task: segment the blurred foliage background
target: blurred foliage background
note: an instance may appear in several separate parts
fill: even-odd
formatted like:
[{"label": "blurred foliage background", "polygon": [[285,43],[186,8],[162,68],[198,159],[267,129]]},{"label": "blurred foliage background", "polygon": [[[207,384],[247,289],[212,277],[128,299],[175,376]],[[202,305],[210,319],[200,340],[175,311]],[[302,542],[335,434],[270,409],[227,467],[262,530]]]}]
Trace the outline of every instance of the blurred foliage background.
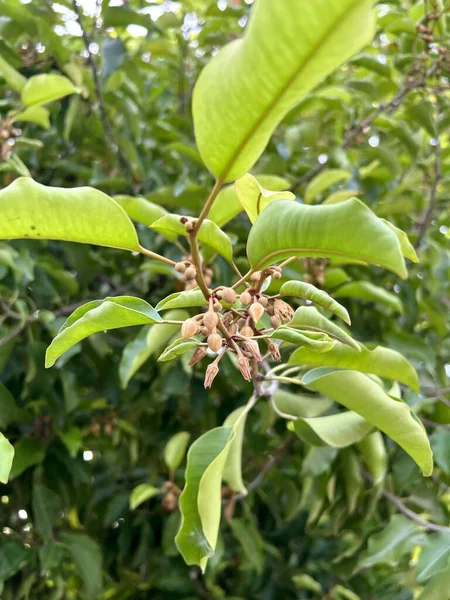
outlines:
[{"label": "blurred foliage background", "polygon": [[[140,296],[154,305],[166,295],[182,288],[171,268],[128,253],[73,244],[27,241],[0,244],[0,428],[16,448],[11,481],[0,489],[0,577],[3,599],[181,599],[279,600],[317,598],[341,600],[410,599],[418,597],[429,576],[444,569],[450,555],[450,283],[449,227],[450,19],[446,0],[387,0],[377,5],[378,29],[373,44],[330,77],[288,115],[253,172],[284,177],[300,199],[309,193],[313,202],[338,201],[355,194],[378,214],[407,231],[419,254],[420,264],[411,266],[407,282],[380,269],[302,260],[287,269],[293,277],[304,277],[342,298],[352,317],[352,332],[359,341],[383,344],[404,353],[420,373],[421,393],[403,389],[403,398],[419,413],[430,435],[436,461],[435,475],[425,481],[409,456],[387,440],[388,467],[383,489],[365,479],[359,451],[309,447],[293,437],[263,399],[249,417],[244,444],[243,475],[252,490],[248,498],[230,500],[224,488],[225,514],[217,553],[204,576],[185,565],[172,541],[179,525],[177,490],[184,485],[184,461],[172,477],[163,455],[168,441],[182,430],[194,440],[249,398],[252,388],[224,365],[211,392],[203,389],[202,373],[182,360],[157,365],[158,352],[168,340],[132,328],[92,336],[61,357],[53,369],[44,370],[44,351],[68,314],[85,301],[123,293]],[[252,9],[251,0],[101,1],[0,0],[0,187],[24,174],[53,187],[93,186],[111,194],[139,195],[178,213],[197,214],[213,183],[194,146],[190,106],[192,88],[201,69],[224,44],[241,35]],[[49,120],[14,121],[10,113],[20,104],[4,66],[5,62],[27,78],[40,73],[65,73],[82,92],[49,105]],[[177,260],[181,251],[141,223],[138,232],[148,247]],[[242,215],[225,226],[242,256],[249,221]],[[218,281],[231,283],[233,274],[223,260],[214,265]],[[439,600],[450,599],[449,574],[434,597]],[[436,531],[417,521],[417,516],[438,526]],[[432,549],[443,550],[436,567]]]}]

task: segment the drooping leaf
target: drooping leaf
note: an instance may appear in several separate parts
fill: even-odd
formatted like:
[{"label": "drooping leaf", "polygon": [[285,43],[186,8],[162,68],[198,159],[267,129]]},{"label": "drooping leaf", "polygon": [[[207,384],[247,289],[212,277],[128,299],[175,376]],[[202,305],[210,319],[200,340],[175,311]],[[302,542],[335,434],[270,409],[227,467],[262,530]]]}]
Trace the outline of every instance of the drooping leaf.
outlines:
[{"label": "drooping leaf", "polygon": [[[290,109],[324,78],[371,40],[374,33],[374,22],[371,2],[366,0],[318,0],[313,3],[300,3],[296,0],[257,0],[243,39],[235,41],[223,48],[201,73],[194,90],[193,110],[196,139],[200,154],[207,167],[216,177],[225,181],[235,180],[250,170],[263,151],[274,129]],[[243,102],[243,98],[251,98],[251,102]]]},{"label": "drooping leaf", "polygon": [[181,431],[171,437],[167,443],[164,450],[164,460],[170,472],[175,472],[182,462],[186,452],[190,437],[190,433]]},{"label": "drooping leaf", "polygon": [[293,318],[289,325],[289,327],[302,330],[310,330],[314,332],[321,332],[347,345],[359,350],[359,344],[340,327],[319,313],[319,311],[313,307],[301,307],[296,310]]},{"label": "drooping leaf", "polygon": [[130,326],[162,323],[162,317],[145,301],[131,296],[110,297],[102,301],[93,301],[76,309],[68,319],[50,345],[47,350],[46,357],[46,367],[51,367],[61,355],[74,345],[89,336],[98,332]]},{"label": "drooping leaf", "polygon": [[130,495],[129,501],[131,510],[135,510],[138,506],[150,499],[162,493],[160,489],[150,484],[145,483],[137,486],[133,489]]},{"label": "drooping leaf", "polygon": [[300,346],[307,346],[313,348],[317,353],[327,352],[331,350],[337,341],[325,333],[317,332],[313,332],[306,330],[302,330],[286,326],[281,326],[274,331],[269,337],[282,340],[288,343]]},{"label": "drooping leaf", "polygon": [[404,383],[418,392],[419,386],[418,376],[411,364],[399,353],[388,348],[378,346],[371,350],[360,344],[358,350],[338,342],[331,350],[325,354],[315,352],[311,349],[304,347],[297,349],[290,357],[289,364],[298,365],[307,365],[313,367],[333,367],[347,369],[354,369],[366,373],[371,373],[381,377]]},{"label": "drooping leaf", "polygon": [[367,468],[373,479],[374,485],[380,484],[383,480],[387,471],[388,460],[385,446],[382,434],[378,430],[363,438],[357,445],[362,455]]},{"label": "drooping leaf", "polygon": [[417,578],[420,583],[424,582],[439,573],[446,570],[450,559],[450,532],[443,531],[434,533],[428,536],[423,548],[419,557]]},{"label": "drooping leaf", "polygon": [[313,285],[309,283],[298,281],[288,281],[282,285],[279,292],[281,296],[288,296],[304,298],[322,307],[336,315],[350,325],[350,317],[347,310],[324,291],[317,288]]},{"label": "drooping leaf", "polygon": [[73,532],[61,532],[58,537],[62,543],[64,543],[76,566],[84,585],[87,597],[95,599],[102,593],[103,588],[102,557],[102,553],[97,543],[87,535],[83,533]]},{"label": "drooping leaf", "polygon": [[0,191],[0,239],[49,239],[93,244],[135,251],[139,251],[139,243],[134,227],[123,209],[107,195],[97,190],[86,187],[68,189],[44,186],[27,177],[16,180],[7,187]]},{"label": "drooping leaf", "polygon": [[235,436],[231,443],[225,463],[223,471],[223,479],[234,492],[247,495],[247,491],[242,478],[242,451],[247,414],[246,406],[237,409],[230,414],[224,422],[223,427],[234,427]]},{"label": "drooping leaf", "polygon": [[388,291],[367,281],[353,281],[343,285],[333,293],[336,298],[353,298],[365,301],[378,303],[401,314],[403,313],[403,305],[399,297],[394,293]]},{"label": "drooping leaf", "polygon": [[414,247],[409,240],[408,235],[403,231],[394,225],[389,221],[382,219],[383,222],[393,230],[397,237],[399,241],[402,252],[404,257],[410,260],[415,263],[419,263],[419,259],[416,252]]},{"label": "drooping leaf", "polygon": [[[237,215],[243,211],[243,207],[237,195],[234,184],[223,187],[219,193],[209,213],[208,217],[220,227],[222,227]],[[291,186],[287,180],[275,175],[269,175],[259,174],[254,176],[261,187],[275,191],[287,191]]]},{"label": "drooping leaf", "polygon": [[7,485],[13,461],[14,455],[14,447],[10,443],[8,439],[0,432],[0,482]]},{"label": "drooping leaf", "polygon": [[[199,241],[213,249],[229,261],[232,261],[233,252],[231,242],[228,236],[214,223],[206,218],[201,225],[197,236]],[[161,233],[165,234],[170,233],[187,237],[188,235],[183,224],[180,220],[182,216],[174,214],[169,214],[162,217],[152,224],[151,228]]]},{"label": "drooping leaf", "polygon": [[422,424],[413,413],[409,406],[399,399],[389,396],[379,385],[366,375],[357,371],[317,368],[307,373],[302,380],[305,385],[326,395],[347,408],[356,412],[395,441],[409,454],[422,470],[424,476],[430,476],[433,469],[433,456],[425,430]]},{"label": "drooping leaf", "polygon": [[374,565],[383,564],[389,565],[393,567],[397,565],[403,555],[412,551],[415,546],[422,543],[424,539],[423,533],[419,530],[415,524],[402,515],[394,515],[390,520],[387,526],[379,533],[372,535],[369,539],[367,550],[363,552],[357,565],[360,569],[373,567]]},{"label": "drooping leaf", "polygon": [[339,460],[344,483],[344,487],[348,514],[352,514],[355,512],[358,502],[359,497],[363,489],[364,484],[358,459],[354,451],[350,448],[346,448],[340,452]]},{"label": "drooping leaf", "polygon": [[166,347],[159,357],[157,362],[165,362],[173,360],[187,352],[202,345],[202,342],[194,339],[189,339],[179,338]]},{"label": "drooping leaf", "polygon": [[319,174],[314,178],[311,181],[306,188],[304,197],[306,204],[310,204],[321,194],[332,186],[343,181],[347,181],[352,175],[347,171],[342,169],[328,169]]},{"label": "drooping leaf", "polygon": [[301,256],[335,258],[380,266],[392,271],[404,279],[408,276],[399,242],[395,233],[365,205],[357,199],[351,199],[339,204],[320,206],[308,206],[281,200],[269,205],[261,215],[251,230],[247,241],[247,254],[253,269],[259,269],[293,256]]},{"label": "drooping leaf", "polygon": [[362,440],[373,428],[371,424],[358,414],[352,411],[348,411],[337,414],[328,416],[312,418],[300,418],[290,424],[290,429],[294,431],[299,437],[308,443],[317,446],[321,446],[325,445],[338,448],[343,448],[354,444]]},{"label": "drooping leaf", "polygon": [[268,204],[276,200],[284,199],[285,200],[295,200],[295,195],[288,191],[271,191],[264,188],[255,177],[248,173],[235,181],[235,188],[236,194],[242,206],[246,212],[251,222],[254,223],[260,214]]},{"label": "drooping leaf", "polygon": [[158,219],[167,214],[167,211],[162,207],[142,197],[138,197],[126,195],[116,195],[111,198],[122,207],[130,218],[135,221],[150,226]]},{"label": "drooping leaf", "polygon": [[62,98],[66,96],[77,92],[77,90],[71,81],[67,77],[57,74],[39,74],[33,76],[27,80],[21,91],[21,98],[24,105],[28,107],[42,105]]},{"label": "drooping leaf", "polygon": [[275,391],[273,397],[273,401],[276,407],[280,412],[300,418],[310,418],[317,417],[325,412],[332,405],[332,401],[323,397],[290,392],[280,388]]},{"label": "drooping leaf", "polygon": [[196,288],[197,289],[173,293],[168,296],[159,302],[156,307],[157,311],[181,308],[201,307],[205,305],[206,301],[204,296],[200,289]]}]

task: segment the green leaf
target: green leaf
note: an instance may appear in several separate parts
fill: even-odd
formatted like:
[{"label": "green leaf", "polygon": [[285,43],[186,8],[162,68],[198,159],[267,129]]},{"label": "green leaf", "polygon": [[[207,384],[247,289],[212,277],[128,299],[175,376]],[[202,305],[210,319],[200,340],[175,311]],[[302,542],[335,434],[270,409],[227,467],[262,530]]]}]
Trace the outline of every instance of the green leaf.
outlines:
[{"label": "green leaf", "polygon": [[330,204],[337,204],[345,201],[349,199],[354,198],[359,194],[357,190],[340,190],[331,194],[321,203],[325,205]]},{"label": "green leaf", "polygon": [[360,347],[358,343],[340,327],[319,313],[317,309],[313,307],[301,307],[296,310],[292,321],[289,323],[289,327],[302,330],[309,330],[323,333],[341,342],[358,350]]},{"label": "green leaf", "polygon": [[162,323],[162,317],[146,301],[130,296],[106,298],[102,301],[89,302],[75,310],[62,327],[48,348],[46,355],[46,368],[51,367],[61,355],[78,342],[95,333],[123,327],[156,323]]},{"label": "green leaf", "polygon": [[369,472],[372,476],[374,481],[374,485],[380,484],[384,479],[387,470],[388,462],[386,450],[382,434],[378,430],[363,438],[357,445],[362,455]]},{"label": "green leaf", "polygon": [[293,256],[303,256],[333,258],[377,265],[392,271],[403,278],[408,277],[404,260],[396,234],[364,204],[355,198],[338,204],[321,206],[308,206],[281,200],[268,206],[258,219],[248,235],[247,254],[253,269],[260,269]]},{"label": "green leaf", "polygon": [[276,329],[269,337],[282,340],[288,343],[300,346],[307,346],[312,348],[317,352],[321,353],[330,351],[336,343],[336,341],[324,333],[314,332],[303,330],[303,331],[286,326],[283,326]]},{"label": "green leaf", "polygon": [[289,364],[296,365],[307,365],[313,367],[332,367],[357,370],[366,373],[371,373],[389,379],[404,383],[417,391],[419,390],[419,380],[416,372],[410,363],[399,353],[388,348],[378,346],[371,350],[360,344],[359,351],[341,343],[337,343],[332,349],[325,354],[315,352],[311,349],[304,347],[298,349],[290,357]]},{"label": "green leaf", "polygon": [[421,594],[417,598],[417,600],[450,600],[450,560],[446,570],[440,572],[433,577]]},{"label": "green leaf", "polygon": [[450,431],[440,430],[438,429],[431,434],[430,440],[436,463],[448,477],[450,474]]},{"label": "green leaf", "polygon": [[381,220],[393,230],[397,237],[404,257],[410,260],[415,263],[419,263],[419,259],[416,252],[414,247],[409,240],[408,235],[403,231],[388,221],[384,219]]},{"label": "green leaf", "polygon": [[49,239],[84,243],[136,251],[140,248],[136,232],[133,225],[122,208],[107,195],[97,190],[86,187],[68,189],[44,186],[27,177],[16,180],[7,187],[0,191],[0,239]]},{"label": "green leaf", "polygon": [[[156,221],[167,214],[167,211],[159,205],[153,203],[143,197],[137,197],[126,195],[116,195],[111,198],[120,205],[131,219],[137,222],[150,226]],[[176,239],[176,235],[172,234],[171,239]]]},{"label": "green leaf", "polygon": [[235,537],[239,542],[244,556],[250,567],[255,569],[257,574],[260,575],[263,571],[265,560],[265,555],[264,542],[258,530],[252,522],[242,519],[233,518],[228,523]]},{"label": "green leaf", "polygon": [[[233,253],[231,241],[227,235],[212,221],[205,219],[201,225],[197,236],[198,240],[213,249],[229,261],[232,262]],[[179,220],[183,217],[175,214],[169,214],[159,219],[151,225],[151,228],[163,234],[172,233],[186,237],[188,236],[183,223]]]},{"label": "green leaf", "polygon": [[303,384],[326,395],[347,408],[356,412],[399,444],[413,459],[421,469],[425,476],[430,476],[433,469],[433,456],[425,430],[422,424],[413,413],[409,406],[399,399],[390,396],[384,392],[380,385],[367,376],[357,371],[335,370],[324,368],[317,368],[307,373],[303,378]]},{"label": "green leaf", "polygon": [[27,437],[21,437],[14,446],[14,457],[10,474],[10,479],[17,477],[30,467],[42,463],[45,457],[45,448],[43,444]]},{"label": "green leaf", "polygon": [[76,426],[72,426],[67,430],[60,433],[59,436],[61,440],[66,447],[72,457],[75,458],[82,447],[83,443],[83,438],[81,430]]},{"label": "green leaf", "polygon": [[289,424],[289,428],[307,443],[317,446],[322,446],[326,445],[331,447],[342,448],[352,445],[362,440],[374,427],[358,414],[352,411],[348,411],[339,414],[321,417],[311,418],[301,418]]},{"label": "green leaf", "polygon": [[301,575],[296,575],[292,577],[292,581],[296,588],[311,591],[321,595],[322,592],[322,588],[319,582],[318,582],[310,576],[306,574],[299,574]]},{"label": "green leaf", "polygon": [[56,74],[40,74],[35,75],[28,79],[21,91],[21,98],[24,105],[29,107],[42,105],[62,98],[73,93],[77,93],[77,89],[67,77]]},{"label": "green leaf", "polygon": [[235,436],[231,443],[223,470],[223,478],[228,485],[233,491],[246,495],[247,493],[242,477],[242,451],[245,427],[248,411],[245,406],[237,409],[230,414],[224,422],[223,427],[234,427]]},{"label": "green leaf", "polygon": [[306,188],[304,198],[306,204],[310,204],[321,194],[337,183],[350,179],[351,175],[348,171],[340,169],[327,169],[313,178]]},{"label": "green leaf", "polygon": [[150,499],[162,493],[160,489],[155,487],[150,484],[145,483],[137,486],[133,489],[130,495],[129,501],[131,510],[135,510],[138,506]]},{"label": "green leaf", "polygon": [[0,432],[0,482],[7,485],[13,461],[14,455],[14,447],[10,443],[6,437]]},{"label": "green leaf", "polygon": [[304,298],[322,307],[336,315],[350,325],[350,318],[347,310],[337,302],[327,293],[317,288],[313,285],[309,283],[298,281],[288,281],[282,285],[279,292],[281,296],[288,296]]},{"label": "green leaf", "polygon": [[194,89],[193,110],[196,139],[200,154],[207,167],[218,178],[224,181],[235,180],[250,170],[263,151],[273,131],[290,109],[327,76],[370,41],[374,33],[374,22],[371,0],[317,0],[312,3],[300,3],[296,0],[258,0],[251,15],[244,37],[227,45],[214,57],[201,74]]},{"label": "green leaf", "polygon": [[2,582],[16,574],[23,566],[27,562],[30,560],[32,553],[30,549],[24,546],[22,542],[10,539],[5,541],[0,548],[0,579]]},{"label": "green leaf", "polygon": [[289,392],[280,388],[275,391],[273,397],[273,401],[277,409],[281,412],[300,418],[306,418],[317,417],[323,413],[332,406],[332,401],[328,399],[319,396],[302,394]]},{"label": "green leaf", "polygon": [[378,303],[401,314],[403,313],[403,305],[399,297],[394,293],[388,291],[367,281],[354,281],[345,284],[333,293],[336,298],[352,298]]},{"label": "green leaf", "polygon": [[423,533],[419,530],[415,524],[402,515],[394,515],[390,520],[387,526],[379,533],[370,536],[367,549],[361,555],[358,565],[359,569],[369,568],[381,564],[385,564],[393,567],[397,565],[404,554],[410,553],[415,546],[421,544],[424,539]]},{"label": "green leaf", "polygon": [[0,74],[4,79],[8,85],[17,92],[21,92],[27,81],[27,79],[12,66],[0,55]]},{"label": "green leaf", "polygon": [[204,296],[200,289],[196,288],[197,289],[172,293],[158,303],[155,310],[159,311],[171,309],[182,308],[200,307],[205,305],[206,301]]},{"label": "green leaf", "polygon": [[26,109],[20,112],[14,117],[13,122],[19,121],[22,122],[28,122],[35,123],[46,129],[50,129],[50,115],[49,111],[45,108],[41,106],[33,106]]},{"label": "green leaf", "polygon": [[268,204],[276,200],[284,199],[285,200],[295,200],[295,195],[288,191],[269,191],[262,186],[255,177],[248,173],[235,182],[235,188],[236,194],[242,206],[246,212],[251,222],[254,223],[260,214]]},{"label": "green leaf", "polygon": [[158,362],[165,362],[173,360],[187,352],[202,345],[202,342],[195,339],[189,339],[179,338],[170,344],[162,353],[158,358]]},{"label": "green leaf", "polygon": [[[236,193],[235,185],[233,184],[222,188],[217,197],[209,213],[209,219],[216,223],[221,228],[232,219],[242,212],[243,207]],[[288,181],[278,176],[261,174],[254,177],[260,185],[268,189],[276,191],[284,191],[289,189],[291,185]]]},{"label": "green leaf", "polygon": [[88,598],[97,598],[103,591],[102,554],[99,545],[87,535],[82,533],[68,532],[60,532],[59,537],[60,541],[65,544],[76,566],[80,576],[84,584],[86,594]]},{"label": "green leaf", "polygon": [[3,383],[0,382],[0,427],[5,428],[10,424],[18,420],[23,420],[22,412],[17,405],[15,399]]},{"label": "green leaf", "polygon": [[175,472],[182,462],[186,452],[190,437],[190,433],[182,431],[172,436],[165,446],[164,453],[164,460],[168,468],[171,473]]},{"label": "green leaf", "polygon": [[[120,379],[122,388],[125,389],[131,379],[136,372],[151,356],[164,348],[167,343],[180,329],[180,325],[170,324],[162,324],[157,326],[152,326],[142,329],[134,340],[126,345],[123,351],[120,363],[119,370]],[[180,310],[174,310],[169,312],[165,315],[168,320],[184,320],[190,316],[186,311]]]},{"label": "green leaf", "polygon": [[438,573],[446,570],[450,560],[450,532],[437,532],[428,536],[419,557],[417,568],[417,579],[421,584]]},{"label": "green leaf", "polygon": [[33,484],[32,493],[33,509],[34,523],[37,531],[43,539],[47,539],[51,537],[53,533],[53,527],[56,521],[59,517],[59,513],[62,509],[62,504],[60,499],[56,493],[35,479]]},{"label": "green leaf", "polygon": [[349,515],[353,514],[356,509],[359,497],[363,489],[364,485],[363,479],[360,471],[360,467],[356,453],[349,448],[346,448],[340,452],[340,465],[342,477],[344,481],[344,487],[346,499],[346,508]]}]

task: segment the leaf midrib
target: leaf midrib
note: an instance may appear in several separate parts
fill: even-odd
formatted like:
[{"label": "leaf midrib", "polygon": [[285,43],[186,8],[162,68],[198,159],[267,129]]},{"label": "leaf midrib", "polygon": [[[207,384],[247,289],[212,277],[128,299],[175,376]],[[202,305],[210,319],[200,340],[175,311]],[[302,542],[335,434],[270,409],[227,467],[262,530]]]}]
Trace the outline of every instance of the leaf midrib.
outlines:
[{"label": "leaf midrib", "polygon": [[222,180],[226,180],[228,174],[244,149],[258,130],[276,107],[278,103],[297,78],[301,75],[303,70],[312,62],[321,48],[328,38],[335,30],[339,29],[344,22],[348,19],[361,0],[356,0],[349,10],[343,13],[340,19],[327,30],[324,35],[312,49],[308,57],[293,74],[270,103],[268,107],[262,112],[260,116],[239,145],[232,157],[225,167],[222,173],[218,179]]}]

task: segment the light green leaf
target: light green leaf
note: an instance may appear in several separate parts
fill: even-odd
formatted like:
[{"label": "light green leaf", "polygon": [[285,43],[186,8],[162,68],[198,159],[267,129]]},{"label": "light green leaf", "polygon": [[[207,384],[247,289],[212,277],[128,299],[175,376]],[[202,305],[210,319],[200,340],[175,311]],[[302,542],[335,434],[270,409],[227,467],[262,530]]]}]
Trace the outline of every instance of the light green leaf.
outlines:
[{"label": "light green leaf", "polygon": [[155,310],[159,311],[171,309],[182,308],[200,307],[205,305],[206,301],[204,296],[200,289],[196,288],[196,289],[172,293],[158,303]]},{"label": "light green leaf", "polygon": [[63,326],[48,348],[46,354],[46,368],[51,367],[61,355],[74,345],[92,334],[113,329],[130,326],[158,323],[162,323],[162,318],[148,303],[141,299],[129,296],[107,298],[102,301],[94,301],[80,307],[74,311]]},{"label": "light green leaf", "polygon": [[308,300],[322,307],[336,315],[350,325],[350,318],[347,310],[337,302],[327,293],[317,288],[313,285],[309,283],[298,281],[288,281],[282,285],[279,292],[281,296],[287,296],[300,297]]},{"label": "light green leaf", "polygon": [[315,395],[309,395],[289,392],[280,388],[273,394],[273,401],[276,407],[280,412],[300,418],[310,418],[317,417],[323,413],[332,406],[332,400]]},{"label": "light green leaf", "polygon": [[173,360],[187,352],[202,345],[202,342],[195,339],[189,339],[179,338],[173,342],[166,348],[159,357],[157,362],[165,362]]},{"label": "light green leaf", "polygon": [[171,437],[167,443],[164,450],[164,459],[167,466],[172,474],[180,465],[184,458],[191,434],[182,431]]},{"label": "light green leaf", "polygon": [[103,587],[103,581],[102,564],[103,560],[101,550],[97,543],[84,533],[72,532],[61,532],[58,537],[62,543],[64,543],[76,566],[80,576],[84,584],[86,594],[88,598],[96,598],[102,593]]},{"label": "light green leaf", "polygon": [[235,180],[250,170],[263,151],[274,129],[292,107],[297,103],[323,79],[370,41],[374,33],[374,22],[371,0],[318,0],[309,3],[296,0],[258,0],[253,9],[244,37],[225,46],[201,73],[194,90],[193,110],[196,139],[200,154],[207,167],[218,178],[224,181]]},{"label": "light green leaf", "polygon": [[[233,254],[231,240],[216,224],[206,218],[201,225],[197,236],[198,240],[210,247],[231,262]],[[159,219],[151,225],[151,228],[163,234],[172,233],[186,237],[188,236],[183,223],[180,220],[183,216],[174,214],[169,214]]]},{"label": "light green leaf", "polygon": [[237,409],[230,414],[224,422],[223,427],[234,427],[235,436],[231,443],[224,467],[223,472],[223,478],[230,488],[237,493],[248,494],[242,478],[242,451],[244,434],[247,416],[248,412],[245,406]]},{"label": "light green leaf", "polygon": [[305,203],[310,204],[321,194],[332,186],[336,184],[350,179],[351,175],[348,171],[340,169],[327,169],[313,178],[306,188],[305,193]]},{"label": "light green leaf", "polygon": [[66,447],[72,457],[75,458],[82,447],[83,443],[83,437],[80,428],[76,426],[72,426],[67,430],[59,434],[60,439]]},{"label": "light green leaf", "polygon": [[13,122],[19,121],[22,122],[30,122],[35,123],[46,129],[50,129],[50,115],[49,111],[45,108],[41,106],[33,106],[26,109],[20,112],[14,117]]},{"label": "light green leaf", "polygon": [[436,574],[431,580],[417,599],[418,600],[450,600],[450,560],[446,569]]},{"label": "light green leaf", "polygon": [[343,448],[354,444],[362,440],[374,427],[358,414],[352,411],[345,412],[328,416],[312,418],[301,418],[289,424],[289,428],[307,443],[317,446],[323,446],[325,445],[338,448]]},{"label": "light green leaf", "polygon": [[379,533],[370,536],[367,549],[361,555],[358,565],[360,569],[373,567],[374,565],[385,564],[393,567],[397,565],[403,555],[411,552],[414,547],[422,543],[424,539],[423,533],[419,530],[415,524],[402,515],[394,515],[390,520],[387,526]]},{"label": "light green leaf", "polygon": [[[119,368],[119,372],[122,388],[125,389],[129,381],[141,366],[154,354],[163,349],[168,342],[180,329],[180,325],[170,324],[162,324],[157,326],[151,326],[147,328],[142,328],[136,338],[125,346],[122,355]],[[180,310],[174,310],[166,313],[165,317],[169,320],[184,320],[190,316],[186,311]]]},{"label": "light green leaf", "polygon": [[321,203],[325,205],[330,204],[338,204],[361,194],[356,190],[340,190],[331,194]]},{"label": "light green leaf", "polygon": [[247,173],[235,182],[235,188],[236,194],[242,206],[246,212],[251,222],[254,223],[260,214],[268,204],[276,200],[284,199],[285,200],[295,200],[295,195],[288,191],[271,191],[264,188],[255,177]]},{"label": "light green leaf", "polygon": [[356,412],[395,441],[409,454],[422,470],[424,476],[430,476],[433,469],[433,456],[424,427],[414,414],[408,405],[384,392],[380,385],[367,376],[357,371],[335,370],[324,368],[317,368],[307,373],[303,378],[303,384],[326,395],[347,408]]},{"label": "light green leaf", "polygon": [[[243,207],[237,196],[234,184],[223,187],[219,193],[209,213],[209,219],[216,223],[221,228],[232,219],[242,212]],[[288,181],[278,176],[261,174],[255,176],[258,183],[265,188],[275,191],[284,191],[289,189],[291,185]]]},{"label": "light green leaf", "polygon": [[450,560],[450,532],[437,532],[428,536],[419,557],[417,579],[421,584],[438,573],[446,570]]},{"label": "light green leaf", "polygon": [[131,510],[135,510],[138,506],[150,499],[162,493],[160,489],[146,483],[137,486],[133,489],[130,495],[129,501]]},{"label": "light green leaf", "polygon": [[384,219],[382,221],[393,230],[397,237],[404,257],[410,260],[415,263],[420,262],[414,247],[409,240],[408,236],[405,232],[394,225],[390,222]]},{"label": "light green leaf", "polygon": [[382,434],[378,431],[375,431],[360,441],[357,446],[363,457],[366,465],[373,479],[374,485],[380,484],[384,479],[387,469],[388,463],[386,450]]},{"label": "light green leaf", "polygon": [[313,307],[301,307],[296,310],[293,318],[289,325],[289,327],[302,330],[309,330],[323,333],[343,343],[359,350],[359,344],[340,327],[319,313],[317,309]]},{"label": "light green leaf", "polygon": [[313,367],[332,367],[357,370],[366,373],[371,373],[381,377],[401,382],[418,391],[419,387],[419,380],[416,372],[410,363],[399,353],[391,349],[380,346],[370,350],[363,345],[359,345],[359,351],[341,343],[337,343],[326,355],[315,352],[311,349],[304,347],[298,349],[290,357],[289,364],[296,365],[307,365]]},{"label": "light green leaf", "polygon": [[0,55],[0,74],[4,79],[8,85],[17,92],[21,91],[25,85],[27,81],[26,77],[25,77],[13,67]]},{"label": "light green leaf", "polygon": [[133,225],[122,208],[107,195],[97,190],[86,187],[68,189],[44,186],[27,177],[16,180],[7,187],[0,191],[0,239],[17,239],[21,238],[61,240],[106,246],[134,251],[139,251],[139,242]]},{"label": "light green leaf", "polygon": [[[353,450],[348,447],[340,452],[340,465],[345,491],[347,508],[348,514],[353,514],[356,509],[359,497],[363,489],[364,485],[357,456]],[[344,594],[342,597],[345,598]]]},{"label": "light green leaf", "polygon": [[250,232],[247,245],[247,254],[253,269],[259,269],[293,256],[302,256],[335,258],[377,265],[392,271],[403,278],[408,277],[404,260],[396,234],[364,204],[355,198],[338,204],[321,206],[308,206],[281,200],[268,206],[258,219]]},{"label": "light green leaf", "polygon": [[398,295],[388,291],[367,281],[354,281],[345,284],[333,293],[336,298],[353,298],[371,302],[375,302],[387,307],[401,314],[403,313],[403,305]]},{"label": "light green leaf", "polygon": [[22,101],[25,106],[39,106],[57,100],[73,93],[77,93],[77,89],[67,77],[56,74],[40,74],[35,75],[28,79],[21,91],[21,97]]},{"label": "light green leaf", "polygon": [[6,437],[0,432],[0,482],[7,485],[13,461],[14,455],[14,447],[10,443]]},{"label": "light green leaf", "polygon": [[314,332],[296,329],[287,326],[283,326],[276,329],[269,337],[282,340],[288,343],[303,346],[309,346],[319,353],[331,351],[336,342],[336,341],[324,333]]},{"label": "light green leaf", "polygon": [[[114,201],[118,203],[132,220],[150,226],[156,221],[167,214],[167,211],[161,206],[153,203],[143,197],[137,197],[126,195],[116,195],[112,197]],[[176,239],[176,234],[171,235],[171,239]]]},{"label": "light green leaf", "polygon": [[301,575],[296,575],[291,578],[296,588],[303,589],[314,592],[318,594],[322,594],[322,588],[319,582],[318,582],[310,576],[306,574],[299,574]]}]

